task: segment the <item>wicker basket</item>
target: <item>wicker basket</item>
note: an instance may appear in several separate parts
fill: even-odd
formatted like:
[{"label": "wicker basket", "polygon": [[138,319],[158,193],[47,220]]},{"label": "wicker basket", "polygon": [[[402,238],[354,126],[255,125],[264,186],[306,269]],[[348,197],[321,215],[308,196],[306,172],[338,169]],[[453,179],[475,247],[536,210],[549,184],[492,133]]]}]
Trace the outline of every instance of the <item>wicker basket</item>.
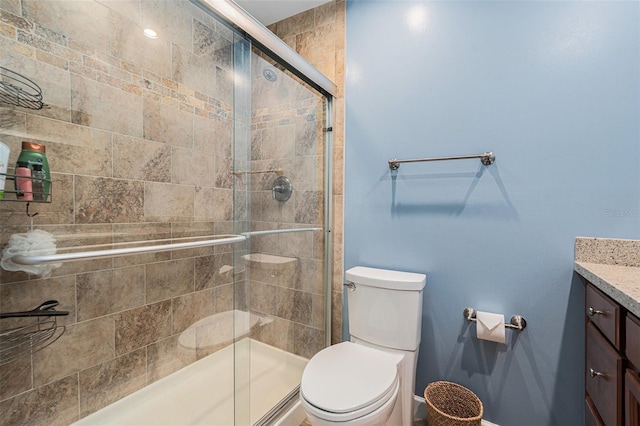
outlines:
[{"label": "wicker basket", "polygon": [[479,398],[470,390],[460,385],[454,383],[443,381],[440,381],[429,384],[425,390],[425,398],[428,416],[428,426],[480,426],[483,413],[483,405]]}]

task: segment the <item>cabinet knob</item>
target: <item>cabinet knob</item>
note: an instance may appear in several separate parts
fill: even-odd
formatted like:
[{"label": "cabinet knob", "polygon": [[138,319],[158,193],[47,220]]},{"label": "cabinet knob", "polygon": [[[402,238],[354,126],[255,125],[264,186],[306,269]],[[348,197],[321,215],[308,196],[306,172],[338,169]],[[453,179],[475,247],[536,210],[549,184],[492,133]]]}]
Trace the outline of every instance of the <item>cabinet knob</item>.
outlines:
[{"label": "cabinet knob", "polygon": [[605,376],[605,374],[594,370],[593,368],[590,368],[589,371],[591,377],[594,378],[600,376]]},{"label": "cabinet knob", "polygon": [[603,315],[604,313],[603,311],[597,310],[592,307],[590,307],[589,306],[588,311],[589,316],[599,315]]}]

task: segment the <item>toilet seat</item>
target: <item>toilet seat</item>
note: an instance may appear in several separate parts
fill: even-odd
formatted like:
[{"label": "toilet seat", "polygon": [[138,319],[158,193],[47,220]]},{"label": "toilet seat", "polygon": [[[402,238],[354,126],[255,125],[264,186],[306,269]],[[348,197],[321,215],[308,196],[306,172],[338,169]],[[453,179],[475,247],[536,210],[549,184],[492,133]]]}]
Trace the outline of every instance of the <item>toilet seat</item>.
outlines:
[{"label": "toilet seat", "polygon": [[330,421],[346,421],[367,415],[382,406],[392,398],[397,396],[399,381],[396,360],[393,356],[378,350],[348,342],[343,342],[320,351],[309,361],[303,373],[300,391],[302,403],[317,416]]}]

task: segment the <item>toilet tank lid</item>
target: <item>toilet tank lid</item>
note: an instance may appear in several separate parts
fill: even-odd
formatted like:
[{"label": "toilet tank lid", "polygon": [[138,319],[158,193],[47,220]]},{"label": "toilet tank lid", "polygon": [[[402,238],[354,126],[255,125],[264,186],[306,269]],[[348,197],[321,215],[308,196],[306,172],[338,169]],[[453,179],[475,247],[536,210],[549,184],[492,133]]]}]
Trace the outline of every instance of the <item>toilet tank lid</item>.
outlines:
[{"label": "toilet tank lid", "polygon": [[367,267],[357,266],[346,271],[346,277],[348,281],[367,286],[403,291],[421,291],[424,287],[426,283],[426,275],[418,273],[405,272]]}]

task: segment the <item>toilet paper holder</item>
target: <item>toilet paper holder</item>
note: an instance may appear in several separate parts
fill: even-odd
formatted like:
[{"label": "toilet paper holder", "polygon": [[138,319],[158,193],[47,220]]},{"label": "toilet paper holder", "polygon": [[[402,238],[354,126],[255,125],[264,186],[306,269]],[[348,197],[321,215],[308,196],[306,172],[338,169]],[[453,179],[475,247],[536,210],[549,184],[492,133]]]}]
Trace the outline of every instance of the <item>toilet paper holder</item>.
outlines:
[{"label": "toilet paper holder", "polygon": [[[505,327],[518,330],[518,331],[522,331],[526,328],[527,324],[526,320],[521,316],[515,315],[510,318],[510,323],[505,323]],[[476,316],[476,310],[472,308],[468,307],[464,309],[463,314],[464,318],[468,321],[473,321],[473,322],[477,321]]]}]

